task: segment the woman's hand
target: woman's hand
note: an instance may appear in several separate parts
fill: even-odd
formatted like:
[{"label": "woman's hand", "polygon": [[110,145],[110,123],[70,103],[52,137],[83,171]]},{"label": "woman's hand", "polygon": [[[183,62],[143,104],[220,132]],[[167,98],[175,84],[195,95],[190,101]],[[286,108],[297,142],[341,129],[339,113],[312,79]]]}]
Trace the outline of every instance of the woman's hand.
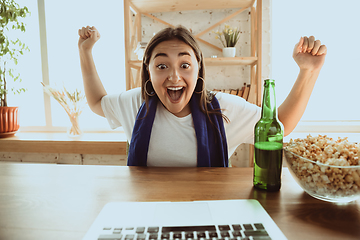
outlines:
[{"label": "woman's hand", "polygon": [[293,58],[300,68],[300,70],[308,70],[312,71],[316,70],[320,71],[324,63],[327,50],[326,46],[321,44],[320,40],[315,40],[315,36],[310,36],[309,38],[307,37],[301,37],[300,41],[296,44],[293,53]]},{"label": "woman's hand", "polygon": [[300,120],[305,110],[315,84],[321,69],[324,63],[327,50],[326,45],[321,45],[320,41],[311,36],[310,38],[302,37],[299,42],[295,46],[293,54],[294,59],[300,68],[300,71],[297,79],[291,91],[285,100],[278,109],[278,114],[279,120],[284,124],[284,134],[285,136],[291,133]]},{"label": "woman's hand", "polygon": [[78,30],[79,37],[78,46],[80,50],[91,50],[94,45],[100,38],[100,34],[96,28],[94,27],[86,26],[88,27],[82,27],[82,28]]}]

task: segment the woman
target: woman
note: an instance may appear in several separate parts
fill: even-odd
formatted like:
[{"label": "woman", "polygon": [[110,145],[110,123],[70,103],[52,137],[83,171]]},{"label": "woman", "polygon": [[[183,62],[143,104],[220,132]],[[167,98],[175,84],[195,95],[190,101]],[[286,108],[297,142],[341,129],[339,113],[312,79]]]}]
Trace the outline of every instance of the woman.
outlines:
[{"label": "woman", "polygon": [[[183,27],[169,28],[164,29],[155,35],[148,44],[144,54],[141,76],[141,88],[134,89],[115,95],[108,96],[97,73],[91,52],[95,42],[99,40],[100,35],[96,28],[87,26],[79,30],[79,51],[86,97],[89,105],[93,112],[108,119],[109,123],[112,128],[123,126],[125,133],[130,144],[128,165],[151,166],[185,166],[189,167],[202,166],[228,166],[228,158],[241,143],[253,143],[254,135],[253,131],[255,124],[260,119],[261,109],[257,106],[249,103],[239,97],[223,93],[219,93],[214,96],[206,91],[204,76],[205,72],[203,56],[199,46],[190,32]],[[284,102],[278,109],[279,120],[283,123],[285,136],[289,134],[295,127],[303,114],[326,55],[326,47],[313,37],[302,37],[294,49],[293,56],[300,69],[300,73],[290,93]]]}]

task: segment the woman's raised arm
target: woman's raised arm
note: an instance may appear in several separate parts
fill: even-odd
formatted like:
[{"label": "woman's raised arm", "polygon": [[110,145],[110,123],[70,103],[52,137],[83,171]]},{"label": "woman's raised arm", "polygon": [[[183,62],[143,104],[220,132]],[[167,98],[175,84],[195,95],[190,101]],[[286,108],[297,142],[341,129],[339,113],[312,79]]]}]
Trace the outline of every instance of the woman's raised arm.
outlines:
[{"label": "woman's raised arm", "polygon": [[298,77],[291,91],[283,103],[278,107],[278,114],[279,120],[284,124],[284,134],[285,136],[291,133],[300,120],[305,110],[315,84],[321,69],[324,63],[327,50],[326,46],[321,44],[320,40],[316,40],[312,35],[310,38],[302,37],[294,48],[293,57],[300,69]]},{"label": "woman's raised arm", "polygon": [[101,116],[105,117],[105,116],[101,107],[101,100],[103,96],[108,95],[101,81],[96,69],[92,54],[92,49],[95,43],[100,39],[100,35],[98,31],[95,27],[91,27],[87,26],[82,28],[78,30],[79,38],[78,45],[79,49],[81,69],[82,73],[85,92],[87,102],[91,110],[95,113]]}]

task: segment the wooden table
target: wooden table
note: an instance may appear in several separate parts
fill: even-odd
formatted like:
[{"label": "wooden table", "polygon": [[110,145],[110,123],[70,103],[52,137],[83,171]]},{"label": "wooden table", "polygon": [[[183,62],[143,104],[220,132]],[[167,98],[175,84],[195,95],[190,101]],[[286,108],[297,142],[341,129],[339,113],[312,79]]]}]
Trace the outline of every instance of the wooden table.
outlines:
[{"label": "wooden table", "polygon": [[88,229],[104,205],[112,201],[182,201],[205,200],[246,199],[258,199],[283,232],[288,239],[360,239],[360,200],[344,205],[338,205],[314,199],[308,195],[295,183],[287,169],[284,167],[282,182],[283,186],[279,192],[270,193],[254,189],[252,185],[252,168],[157,168],[135,167],[105,166],[87,166],[43,164],[0,163],[0,239],[20,239],[24,240],[31,239],[82,239]]}]

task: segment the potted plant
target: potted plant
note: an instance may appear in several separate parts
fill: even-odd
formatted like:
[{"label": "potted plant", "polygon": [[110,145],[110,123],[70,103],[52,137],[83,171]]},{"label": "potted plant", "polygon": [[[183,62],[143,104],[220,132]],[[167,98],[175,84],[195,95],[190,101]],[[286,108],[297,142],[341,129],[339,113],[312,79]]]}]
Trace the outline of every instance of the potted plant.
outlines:
[{"label": "potted plant", "polygon": [[236,50],[235,46],[237,43],[239,39],[240,35],[240,30],[235,27],[235,28],[230,27],[229,25],[225,24],[225,28],[222,31],[218,32],[220,31],[213,32],[216,34],[215,38],[220,40],[223,46],[223,56],[226,57],[235,57]]},{"label": "potted plant", "polygon": [[14,82],[19,81],[21,83],[20,74],[15,74],[15,70],[11,68],[10,63],[17,65],[19,56],[23,55],[24,51],[29,51],[28,47],[18,39],[14,40],[8,37],[8,32],[19,30],[25,33],[25,24],[19,19],[26,17],[29,12],[28,7],[21,7],[13,0],[0,0],[1,4],[0,9],[0,137],[9,136],[14,135],[19,128],[18,113],[18,107],[8,107],[7,99],[7,95],[10,91],[14,93],[20,93],[26,90],[22,88],[9,87],[10,79]]}]

